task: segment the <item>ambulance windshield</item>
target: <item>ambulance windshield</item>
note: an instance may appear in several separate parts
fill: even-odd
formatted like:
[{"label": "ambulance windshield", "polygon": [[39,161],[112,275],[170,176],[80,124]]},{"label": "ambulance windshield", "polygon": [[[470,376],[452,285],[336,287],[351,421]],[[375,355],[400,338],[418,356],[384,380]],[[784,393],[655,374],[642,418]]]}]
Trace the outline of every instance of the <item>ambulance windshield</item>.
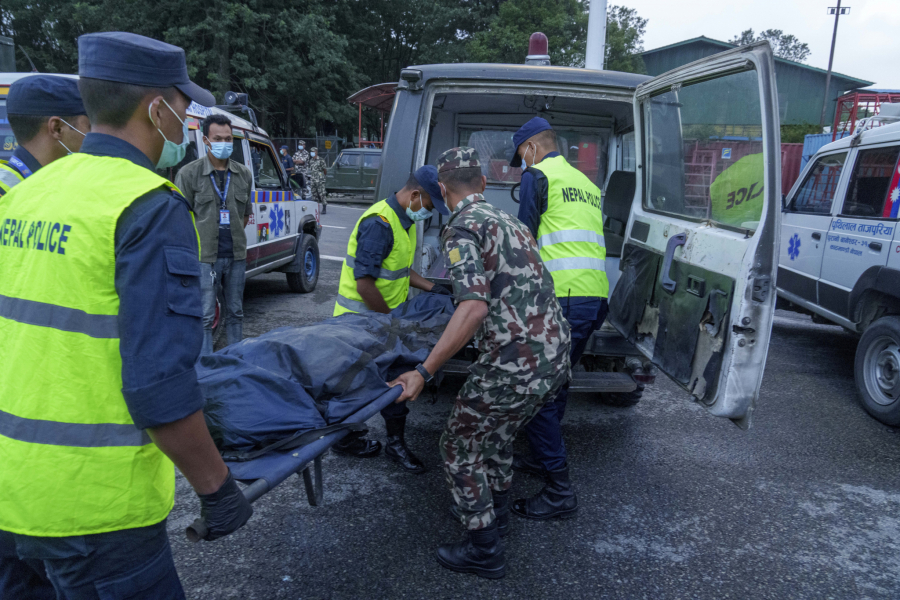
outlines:
[{"label": "ambulance windshield", "polygon": [[0,159],[4,160],[8,160],[17,146],[16,140],[10,127],[7,116],[6,103],[6,98],[0,99],[0,142],[2,142],[2,146],[0,146]]}]

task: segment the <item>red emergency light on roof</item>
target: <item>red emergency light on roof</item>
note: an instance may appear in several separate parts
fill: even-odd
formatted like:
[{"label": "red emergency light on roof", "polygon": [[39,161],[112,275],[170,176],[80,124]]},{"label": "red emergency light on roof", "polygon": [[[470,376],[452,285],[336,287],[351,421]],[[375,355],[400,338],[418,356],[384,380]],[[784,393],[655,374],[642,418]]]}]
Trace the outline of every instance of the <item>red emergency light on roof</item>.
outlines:
[{"label": "red emergency light on roof", "polygon": [[548,39],[546,35],[541,32],[534,32],[529,39],[529,50],[525,62],[526,65],[541,65],[548,66],[551,64],[548,52]]}]

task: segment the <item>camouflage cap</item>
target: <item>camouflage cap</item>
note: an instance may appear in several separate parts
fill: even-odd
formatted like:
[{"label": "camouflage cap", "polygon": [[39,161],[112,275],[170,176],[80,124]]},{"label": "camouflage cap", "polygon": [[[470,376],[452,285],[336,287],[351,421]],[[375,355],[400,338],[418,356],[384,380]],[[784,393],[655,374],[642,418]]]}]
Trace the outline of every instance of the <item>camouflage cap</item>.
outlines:
[{"label": "camouflage cap", "polygon": [[436,163],[436,167],[439,173],[441,173],[455,169],[481,167],[481,163],[477,152],[474,148],[468,147],[456,147],[448,150],[441,154]]},{"label": "camouflage cap", "polygon": [[311,151],[317,151],[317,147],[315,146],[313,146],[308,149]]}]

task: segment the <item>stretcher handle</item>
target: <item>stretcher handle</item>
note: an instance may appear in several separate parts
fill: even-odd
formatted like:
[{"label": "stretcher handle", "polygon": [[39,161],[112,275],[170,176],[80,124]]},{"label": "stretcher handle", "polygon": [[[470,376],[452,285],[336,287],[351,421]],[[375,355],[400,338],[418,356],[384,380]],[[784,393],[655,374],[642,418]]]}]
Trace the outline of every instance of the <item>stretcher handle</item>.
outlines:
[{"label": "stretcher handle", "polygon": [[[206,521],[202,517],[196,519],[192,524],[187,527],[185,533],[189,542],[196,543],[203,539],[208,535],[209,531]],[[258,479],[242,491],[248,502],[252,503],[266,493],[269,489],[269,483],[264,479]]]}]

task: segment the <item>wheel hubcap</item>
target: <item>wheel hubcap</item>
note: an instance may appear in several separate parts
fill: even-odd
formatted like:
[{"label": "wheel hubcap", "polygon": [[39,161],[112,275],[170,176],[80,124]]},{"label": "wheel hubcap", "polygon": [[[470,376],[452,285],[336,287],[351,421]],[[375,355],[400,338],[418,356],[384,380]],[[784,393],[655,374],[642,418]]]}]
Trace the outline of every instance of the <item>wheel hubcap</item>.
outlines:
[{"label": "wheel hubcap", "polygon": [[304,261],[305,271],[307,278],[311,278],[314,276],[316,269],[316,258],[314,254],[311,250],[307,250]]},{"label": "wheel hubcap", "polygon": [[879,404],[885,406],[892,404],[900,397],[900,345],[890,337],[880,337],[869,348],[866,354],[866,386],[873,399]]}]

